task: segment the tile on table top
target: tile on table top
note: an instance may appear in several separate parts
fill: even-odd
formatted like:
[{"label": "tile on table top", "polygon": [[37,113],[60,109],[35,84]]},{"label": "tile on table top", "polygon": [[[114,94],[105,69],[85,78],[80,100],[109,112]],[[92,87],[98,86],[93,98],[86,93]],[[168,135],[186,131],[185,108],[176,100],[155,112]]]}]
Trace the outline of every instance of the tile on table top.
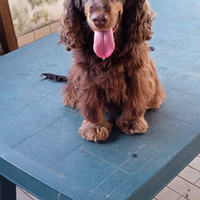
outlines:
[{"label": "tile on table top", "polygon": [[[150,52],[150,56],[153,60],[158,57],[165,53],[166,52],[171,48],[171,46],[159,43],[155,43],[151,41],[148,42],[149,46],[153,46],[155,49],[155,50]],[[156,64],[157,66],[157,63]]]},{"label": "tile on table top", "polygon": [[113,192],[110,194],[109,199],[112,200],[123,200],[128,198],[129,197],[138,189],[144,184],[144,182],[148,181],[149,179],[153,174],[150,173],[146,171],[146,167],[145,165],[145,170],[141,170],[137,172],[136,173],[135,175],[131,177],[126,181],[119,187]]},{"label": "tile on table top", "polygon": [[154,34],[152,38],[152,41],[156,43],[162,43],[162,44],[174,46],[175,45],[187,37],[189,34],[187,33],[176,31],[175,30],[166,28],[161,26],[156,26],[156,24],[153,28]]},{"label": "tile on table top", "polygon": [[183,92],[191,95],[200,96],[200,73],[197,73],[193,71],[187,69],[182,71],[176,76],[170,80],[170,81],[165,84],[166,86],[172,88],[181,92]]},{"label": "tile on table top", "polygon": [[132,155],[120,168],[129,173],[134,174],[141,169],[146,165],[148,165],[148,163],[160,153],[160,151],[153,148],[149,146],[145,146],[144,148],[140,149],[137,153]]},{"label": "tile on table top", "polygon": [[180,194],[188,199],[195,200],[199,199],[200,193],[200,189],[187,181],[177,176],[177,177],[172,180],[168,185],[168,187],[174,190]]},{"label": "tile on table top", "polygon": [[35,60],[37,60],[37,58],[41,53],[49,51],[53,48],[58,46],[57,43],[58,39],[57,32],[46,37],[36,41],[30,44],[20,48],[5,55],[1,57],[0,62],[0,71],[3,69],[10,67],[10,66],[15,67],[16,63],[21,63],[30,60],[30,58],[35,57],[36,57]]},{"label": "tile on table top", "polygon": [[167,187],[166,187],[158,193],[155,198],[158,200],[178,200],[181,196],[181,195],[171,189]]},{"label": "tile on table top", "polygon": [[200,157],[196,157],[189,165],[191,167],[199,171],[200,171]]},{"label": "tile on table top", "polygon": [[109,199],[109,195],[117,188],[123,183],[131,176],[125,172],[121,170],[118,170],[116,171],[112,174],[104,181],[98,186],[94,189],[93,193],[94,193],[105,198],[108,197]]},{"label": "tile on table top", "polygon": [[180,8],[177,12],[177,7],[179,6],[175,4],[171,4],[167,1],[162,0],[158,1],[154,0],[150,0],[150,4],[152,9],[153,9],[153,11],[159,14],[162,14],[176,16],[181,16],[184,12],[185,14],[185,8]]},{"label": "tile on table top", "polygon": [[49,167],[58,161],[66,155],[76,148],[76,146],[71,143],[65,138],[63,136],[56,132],[51,132],[45,129],[44,129],[21,143],[14,148],[16,151],[27,157],[33,161],[43,166],[48,168]]},{"label": "tile on table top", "polygon": [[30,124],[26,123],[26,119],[25,121],[24,118],[20,116],[15,113],[16,114],[9,115],[8,117],[1,119],[0,120],[0,141],[7,145],[7,146],[11,147],[15,146],[31,136],[32,135],[36,133],[35,126],[31,126]]},{"label": "tile on table top", "polygon": [[189,36],[180,42],[175,45],[176,47],[184,49],[190,51],[198,53],[200,53],[200,35],[195,35],[193,34]]},{"label": "tile on table top", "polygon": [[65,83],[61,84],[62,87],[55,91],[47,95],[46,98],[47,98],[57,103],[64,105],[63,101],[64,97],[63,92],[63,88]]},{"label": "tile on table top", "polygon": [[199,11],[200,9],[200,5],[199,1],[196,1],[194,2],[188,6],[187,12],[185,12],[185,16],[188,18],[195,20],[200,21],[200,15]]},{"label": "tile on table top", "polygon": [[[63,87],[63,83],[58,83],[54,81],[44,79],[39,76],[43,73],[53,73],[62,75],[66,75],[68,70],[71,66],[71,54],[66,52],[67,51],[60,51],[58,47],[52,49],[52,51],[44,52],[39,55],[35,57],[30,58],[27,62],[17,63],[16,63],[14,67],[8,67],[1,71],[0,78],[1,76],[5,79],[28,90],[32,93],[36,93],[41,96],[44,96],[58,89],[59,88]],[[59,53],[60,54],[56,53],[59,51]]]},{"label": "tile on table top", "polygon": [[198,29],[192,34],[196,35],[200,35],[200,29]]},{"label": "tile on table top", "polygon": [[2,119],[10,115],[11,113],[12,115],[12,111],[7,108],[6,108],[2,105],[0,105],[0,119]]},{"label": "tile on table top", "polygon": [[177,48],[179,47],[173,47],[169,49],[163,54],[157,58],[156,57],[155,61],[157,64],[164,63],[172,65],[178,67],[183,68],[183,69],[187,67],[197,60],[199,57],[200,59],[200,53],[193,52],[188,50]]},{"label": "tile on table top", "polygon": [[197,1],[195,0],[189,0],[191,1],[185,0],[177,0],[175,1],[171,0],[166,1],[171,5],[176,7],[178,10],[179,7],[184,8],[187,10],[190,5],[190,7],[194,6]]},{"label": "tile on table top", "polygon": [[200,57],[196,60],[190,65],[186,68],[188,71],[192,71],[198,73],[199,75],[200,71]]},{"label": "tile on table top", "polygon": [[161,151],[165,150],[168,146],[172,144],[174,141],[175,140],[183,135],[183,132],[187,132],[191,126],[191,125],[185,123],[178,120],[173,119],[171,120],[170,120],[165,128],[160,131],[149,141],[148,145],[151,146],[151,147]]},{"label": "tile on table top", "polygon": [[[96,194],[91,191],[88,191],[88,189],[86,189],[80,186],[78,182],[78,184],[74,183],[68,181],[68,177],[62,174],[58,175],[61,177],[62,177],[62,181],[60,185],[58,186],[58,190],[62,193],[66,194],[66,188],[69,188],[70,197],[73,199],[82,200],[103,200],[108,199]],[[60,197],[62,197],[61,195]]]},{"label": "tile on table top", "polygon": [[200,120],[200,98],[196,98],[193,102],[184,108],[176,117],[179,119],[189,123],[192,124],[195,122]]},{"label": "tile on table top", "polygon": [[[146,144],[161,130],[165,128],[165,127],[171,119],[171,118],[165,115],[158,113],[159,109],[155,110],[148,110],[145,115],[145,118],[148,124],[148,128],[146,132],[143,134],[138,134],[134,135],[134,139],[138,142],[144,144],[142,143]],[[129,140],[129,137],[126,137],[123,139],[128,140]]]},{"label": "tile on table top", "polygon": [[[154,33],[161,30],[165,28],[166,29],[168,29],[169,26],[180,18],[179,16],[166,14],[160,13],[156,13],[155,12],[156,16],[152,24],[152,29]],[[154,38],[154,35],[153,36]]]},{"label": "tile on table top", "polygon": [[[144,146],[143,144],[139,143],[134,139],[134,134],[132,138],[132,136],[125,135],[125,134],[120,132],[117,128],[113,128],[111,134],[111,136],[105,141],[99,143],[87,142],[83,143],[80,147],[84,150],[90,151],[93,155],[94,154],[107,162],[111,163],[112,165],[119,166],[122,164],[130,157],[136,152]],[[130,139],[126,140],[125,141],[124,137],[128,137]],[[117,134],[122,135],[120,136],[116,136]],[[115,136],[112,135],[114,134]]]},{"label": "tile on table top", "polygon": [[184,168],[179,174],[180,177],[188,181],[190,181],[188,182],[195,184],[193,183],[197,182],[198,179],[200,179],[200,171],[198,171],[194,169],[189,166],[188,166]]},{"label": "tile on table top", "polygon": [[72,152],[67,155],[62,159],[51,167],[50,170],[51,170],[55,173],[59,174],[63,174],[67,179],[75,183],[88,190],[92,190],[96,187],[116,170],[117,168],[99,157],[90,152],[79,147]]},{"label": "tile on table top", "polygon": [[172,64],[164,63],[158,63],[157,66],[157,71],[162,85],[163,84],[164,84],[171,80],[173,77],[180,73],[183,69],[179,67],[173,66]]},{"label": "tile on table top", "polygon": [[190,33],[190,34],[194,32],[198,29],[200,28],[200,21],[195,20],[187,18],[180,18],[169,26],[167,27],[170,29],[171,29],[182,32],[189,33]]},{"label": "tile on table top", "polygon": [[24,123],[26,123],[27,127],[32,127],[35,131],[36,132],[41,130],[50,125],[56,121],[60,119],[71,112],[68,108],[64,107],[62,104],[58,103],[55,102],[47,98],[44,98],[22,109],[17,112],[18,115],[24,118]]},{"label": "tile on table top", "polygon": [[8,110],[12,112],[14,112],[36,101],[40,98],[37,94],[34,94],[30,92],[22,87],[16,85],[0,77],[0,101],[2,106]]},{"label": "tile on table top", "polygon": [[[194,96],[186,93],[165,87],[166,99],[163,104],[162,104],[160,109],[159,109],[156,111],[160,113],[175,118],[173,117],[177,117],[181,111],[182,111],[193,102],[198,98]],[[169,82],[171,83],[173,79]]]},{"label": "tile on table top", "polygon": [[84,142],[86,142],[78,132],[79,128],[81,125],[83,120],[81,115],[71,109],[72,111],[67,115],[61,119],[50,125],[46,128],[48,130],[55,133],[61,137],[66,141],[73,144],[74,145],[78,146]]}]

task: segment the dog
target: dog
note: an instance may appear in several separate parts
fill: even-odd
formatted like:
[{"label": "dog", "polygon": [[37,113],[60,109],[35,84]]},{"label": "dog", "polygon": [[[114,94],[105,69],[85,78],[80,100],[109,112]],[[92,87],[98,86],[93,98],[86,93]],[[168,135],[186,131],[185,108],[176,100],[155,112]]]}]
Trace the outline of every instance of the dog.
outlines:
[{"label": "dog", "polygon": [[[151,9],[148,1],[144,0],[65,0],[63,6],[63,10],[60,22],[61,28],[59,36],[60,38],[59,43],[65,44],[67,52],[72,50],[74,61],[65,81],[68,81],[64,88],[64,105],[77,108],[85,119],[78,131],[84,139],[97,142],[105,140],[109,137],[113,124],[106,118],[105,114],[108,110],[111,116],[116,116],[116,111],[120,111],[120,115],[116,117],[115,124],[123,132],[129,135],[142,133],[146,132],[148,125],[144,117],[146,110],[159,108],[165,98],[165,93],[163,88],[159,81],[154,61],[149,57],[149,48],[147,41],[151,39],[153,33],[151,28],[155,15]],[[49,78],[58,79],[53,75],[43,74]]]}]

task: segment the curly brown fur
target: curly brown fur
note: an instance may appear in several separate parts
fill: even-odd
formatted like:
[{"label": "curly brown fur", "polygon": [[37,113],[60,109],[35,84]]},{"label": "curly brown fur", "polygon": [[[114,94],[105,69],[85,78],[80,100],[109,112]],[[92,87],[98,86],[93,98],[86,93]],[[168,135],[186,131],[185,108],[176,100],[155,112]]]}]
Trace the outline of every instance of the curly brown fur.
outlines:
[{"label": "curly brown fur", "polygon": [[[150,108],[159,108],[164,99],[164,91],[159,82],[154,62],[149,56],[149,48],[146,41],[151,39],[153,33],[151,29],[152,22],[155,16],[151,9],[148,1],[142,0],[65,0],[64,4],[64,8],[61,20],[60,43],[65,43],[67,51],[73,49],[74,62],[68,74],[68,81],[64,89],[64,105],[76,107],[85,118],[85,120],[79,130],[79,132],[85,139],[97,142],[105,139],[109,136],[112,126],[105,116],[106,109],[112,113],[117,109],[121,110],[121,116],[117,117],[116,124],[120,130],[128,134],[142,133],[146,131],[148,127],[147,123],[144,118],[145,111]],[[105,38],[99,43],[98,38],[105,36],[114,40],[109,42]],[[107,46],[110,46],[112,51],[109,50]],[[105,46],[101,46],[102,41]]]}]

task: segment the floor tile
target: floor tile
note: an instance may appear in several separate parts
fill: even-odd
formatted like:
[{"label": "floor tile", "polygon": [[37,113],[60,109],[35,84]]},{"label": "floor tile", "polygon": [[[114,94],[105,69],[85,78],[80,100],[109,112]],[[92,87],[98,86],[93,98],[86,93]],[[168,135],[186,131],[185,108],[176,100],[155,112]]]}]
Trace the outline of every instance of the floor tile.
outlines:
[{"label": "floor tile", "polygon": [[174,190],[183,196],[187,198],[192,200],[196,200],[198,199],[200,195],[200,191],[199,188],[198,188],[192,184],[186,181],[179,177],[177,177],[168,184],[168,187]]},{"label": "floor tile", "polygon": [[193,183],[197,182],[198,179],[200,179],[200,171],[198,171],[188,166],[183,170],[182,169],[181,173],[179,173],[179,176],[184,179],[188,181],[190,181],[188,182],[195,184]]},{"label": "floor tile", "polygon": [[200,171],[200,157],[197,157],[188,165],[195,169],[199,171]]},{"label": "floor tile", "polygon": [[182,196],[177,200],[184,200],[189,199]]},{"label": "floor tile", "polygon": [[17,186],[16,189],[17,199],[15,200],[39,200],[39,199],[29,193]]},{"label": "floor tile", "polygon": [[161,192],[156,195],[156,199],[161,200],[176,200],[182,196],[171,189],[167,187],[165,187]]},{"label": "floor tile", "polygon": [[17,187],[16,192],[17,196],[16,194],[16,199],[19,200],[32,200],[27,194]]},{"label": "floor tile", "polygon": [[200,188],[200,178],[195,184],[196,186]]}]

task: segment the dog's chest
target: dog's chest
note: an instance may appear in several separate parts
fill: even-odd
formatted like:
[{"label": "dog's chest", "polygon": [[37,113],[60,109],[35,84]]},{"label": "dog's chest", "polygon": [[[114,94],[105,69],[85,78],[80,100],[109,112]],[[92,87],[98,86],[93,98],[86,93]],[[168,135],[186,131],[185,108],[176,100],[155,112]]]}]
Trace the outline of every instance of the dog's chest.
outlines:
[{"label": "dog's chest", "polygon": [[126,83],[124,73],[123,66],[121,67],[117,66],[116,68],[111,68],[107,70],[96,70],[95,75],[92,77],[95,79],[93,79],[96,85],[101,92],[103,90],[102,94],[104,94],[108,102],[112,101],[115,102],[120,102],[120,101],[125,99],[126,97]]}]

